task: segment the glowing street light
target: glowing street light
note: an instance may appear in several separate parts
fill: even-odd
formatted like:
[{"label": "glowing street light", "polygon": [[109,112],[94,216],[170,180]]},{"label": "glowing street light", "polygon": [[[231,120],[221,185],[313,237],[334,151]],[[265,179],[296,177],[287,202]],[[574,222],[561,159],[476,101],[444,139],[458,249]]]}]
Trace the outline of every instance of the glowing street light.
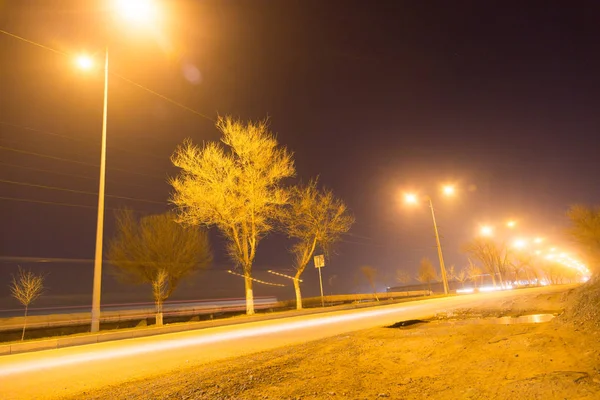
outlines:
[{"label": "glowing street light", "polygon": [[[432,219],[436,241],[440,266],[444,291],[446,295],[449,293],[449,289],[447,275],[444,262],[441,244],[439,236],[439,233],[435,217],[434,207],[430,196],[426,196],[431,211]],[[412,193],[405,193],[404,198],[405,202],[409,204],[418,204],[419,198],[416,194]],[[447,196],[453,195],[455,191],[454,187],[449,185],[442,186],[442,192]]]},{"label": "glowing street light", "polygon": [[480,229],[480,233],[482,236],[486,236],[489,237],[493,235],[493,228],[490,226],[482,226]]},{"label": "glowing street light", "polygon": [[412,193],[408,193],[404,195],[405,202],[411,204],[416,204],[418,201],[418,197],[416,194]]},{"label": "glowing street light", "polygon": [[136,23],[146,23],[157,18],[157,8],[153,1],[149,0],[115,0],[114,2],[115,10],[118,15],[131,22]]},{"label": "glowing street light", "polygon": [[513,243],[513,245],[515,248],[522,249],[526,247],[527,246],[527,242],[523,239],[516,239]]},{"label": "glowing street light", "polygon": [[86,55],[79,55],[75,60],[76,65],[81,69],[85,70],[89,70],[93,67],[94,63],[92,58]]},{"label": "glowing street light", "polygon": [[509,220],[506,224],[507,227],[510,228],[514,228],[516,225],[516,221],[514,220]]},{"label": "glowing street light", "polygon": [[455,190],[454,186],[450,185],[446,185],[442,188],[443,194],[447,196],[451,196],[455,194]]}]

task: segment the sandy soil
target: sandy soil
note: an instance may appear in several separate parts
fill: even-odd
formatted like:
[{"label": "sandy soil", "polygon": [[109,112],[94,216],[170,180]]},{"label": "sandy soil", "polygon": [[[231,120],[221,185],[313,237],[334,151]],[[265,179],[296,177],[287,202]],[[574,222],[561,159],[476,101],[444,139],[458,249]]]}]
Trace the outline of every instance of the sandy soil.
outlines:
[{"label": "sandy soil", "polygon": [[[506,325],[491,323],[497,315],[520,315],[532,312],[559,312],[564,306],[565,296],[558,295],[520,298],[516,303],[498,305],[494,308],[462,310],[429,322],[398,328],[382,327],[229,360],[176,371],[170,374],[80,394],[74,398],[99,399],[372,399],[382,398],[406,399],[600,399],[600,337],[597,333],[576,329],[559,317],[548,323]],[[473,316],[488,317],[483,322]]]}]

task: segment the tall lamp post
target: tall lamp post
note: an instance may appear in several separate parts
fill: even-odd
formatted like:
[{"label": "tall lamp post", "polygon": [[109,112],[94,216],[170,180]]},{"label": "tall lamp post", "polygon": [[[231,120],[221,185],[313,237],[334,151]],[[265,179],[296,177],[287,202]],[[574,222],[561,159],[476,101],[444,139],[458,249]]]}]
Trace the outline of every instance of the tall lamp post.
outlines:
[{"label": "tall lamp post", "polygon": [[[104,85],[101,148],[100,171],[98,201],[97,223],[94,264],[93,290],[92,299],[91,322],[91,332],[98,332],[100,327],[100,314],[103,248],[105,197],[106,158],[107,124],[108,86],[108,68],[109,64],[108,47],[105,48],[104,68]],[[155,16],[156,11],[154,6],[150,0],[121,0],[115,2],[116,8],[116,12],[120,15],[134,22],[147,22]],[[82,55],[76,58],[76,63],[81,69],[90,70],[94,65],[93,59],[88,56]]]},{"label": "tall lamp post", "polygon": [[[435,236],[436,240],[436,244],[439,260],[442,279],[444,290],[444,294],[448,295],[449,291],[448,279],[445,266],[443,256],[439,233],[436,221],[434,207],[430,196],[426,196],[431,212]],[[414,204],[418,203],[419,199],[417,195],[412,193],[407,193],[409,194],[405,194],[405,202],[410,204]],[[448,185],[444,186],[442,191],[445,196],[450,196],[454,195],[455,191],[453,186]]]}]

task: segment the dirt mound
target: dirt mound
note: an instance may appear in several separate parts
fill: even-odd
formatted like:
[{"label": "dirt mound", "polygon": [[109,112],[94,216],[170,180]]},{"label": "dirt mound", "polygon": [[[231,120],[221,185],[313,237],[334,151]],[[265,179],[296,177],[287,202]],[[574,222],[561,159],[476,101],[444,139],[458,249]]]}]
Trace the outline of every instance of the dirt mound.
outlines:
[{"label": "dirt mound", "polygon": [[599,330],[600,326],[600,278],[596,277],[580,287],[565,293],[567,301],[567,306],[564,313],[560,319],[565,323],[572,324],[581,329]]}]

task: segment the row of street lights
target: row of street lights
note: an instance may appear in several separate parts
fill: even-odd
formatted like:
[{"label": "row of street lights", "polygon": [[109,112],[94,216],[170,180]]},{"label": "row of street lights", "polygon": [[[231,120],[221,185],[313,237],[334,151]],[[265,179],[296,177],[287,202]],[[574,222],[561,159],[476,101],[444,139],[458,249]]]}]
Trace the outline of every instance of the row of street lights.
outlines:
[{"label": "row of street lights", "polygon": [[[443,285],[445,294],[449,294],[448,280],[444,262],[442,249],[432,199],[429,195],[421,196],[415,193],[404,193],[404,199],[405,203],[415,205],[422,201],[427,202],[431,212],[432,220],[436,241],[436,245],[438,254]],[[584,264],[572,258],[565,253],[555,254],[555,248],[551,248],[549,253],[544,257],[548,260],[558,261],[565,266],[578,269],[583,274],[589,274],[589,271]],[[514,239],[512,243],[512,247],[518,250],[525,250],[530,242],[538,246],[534,253],[538,256],[542,254],[542,250],[538,247],[546,240],[542,237],[536,237],[530,240],[519,238]],[[495,229],[490,225],[484,225],[480,227],[479,234],[484,237],[493,237]],[[441,187],[441,193],[447,197],[455,196],[456,188],[452,185],[446,185]],[[505,222],[506,229],[513,230],[517,227],[518,221],[511,219]]]}]

